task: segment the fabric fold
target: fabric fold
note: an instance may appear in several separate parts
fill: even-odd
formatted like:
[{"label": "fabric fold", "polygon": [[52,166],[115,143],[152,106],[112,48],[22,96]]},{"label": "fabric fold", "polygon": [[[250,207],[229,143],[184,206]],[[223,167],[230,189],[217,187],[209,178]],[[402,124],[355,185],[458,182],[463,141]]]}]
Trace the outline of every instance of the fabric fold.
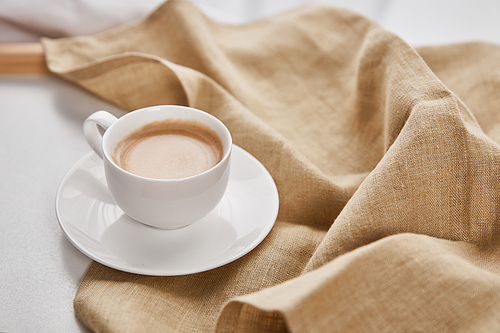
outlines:
[{"label": "fabric fold", "polygon": [[415,49],[367,18],[341,9],[311,6],[237,27],[213,22],[186,0],[168,0],[147,18],[98,35],[56,40],[42,39],[50,70],[126,110],[159,104],[189,105],[211,113],[227,124],[235,143],[250,152],[266,166],[276,182],[281,199],[277,223],[267,238],[247,256],[215,270],[187,276],[155,277],[127,274],[93,262],[81,283],[74,302],[75,313],[86,326],[95,331],[202,332],[362,332],[407,331],[476,332],[498,330],[500,326],[499,232],[500,148],[500,65],[500,46],[482,43],[473,43]]}]

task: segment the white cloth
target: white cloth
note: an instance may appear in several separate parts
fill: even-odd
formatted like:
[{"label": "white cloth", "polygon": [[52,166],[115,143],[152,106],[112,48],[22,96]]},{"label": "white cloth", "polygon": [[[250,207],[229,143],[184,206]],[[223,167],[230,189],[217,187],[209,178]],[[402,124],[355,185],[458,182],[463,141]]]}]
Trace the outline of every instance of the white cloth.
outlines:
[{"label": "white cloth", "polygon": [[[472,41],[486,41],[500,44],[500,0],[421,0],[417,1],[397,0],[243,0],[190,0],[207,15],[216,21],[237,24],[276,14],[310,3],[319,3],[348,9],[365,16],[381,24],[384,28],[397,34],[412,46],[433,45]],[[43,36],[55,38],[60,37],[95,34],[137,19],[152,11],[166,0],[0,0],[0,43],[13,42],[36,42]]]},{"label": "white cloth", "polygon": [[140,18],[157,7],[163,0],[81,0],[1,0],[0,5],[0,42],[25,42],[36,41],[43,36],[55,38],[82,35],[91,35],[123,24]]}]

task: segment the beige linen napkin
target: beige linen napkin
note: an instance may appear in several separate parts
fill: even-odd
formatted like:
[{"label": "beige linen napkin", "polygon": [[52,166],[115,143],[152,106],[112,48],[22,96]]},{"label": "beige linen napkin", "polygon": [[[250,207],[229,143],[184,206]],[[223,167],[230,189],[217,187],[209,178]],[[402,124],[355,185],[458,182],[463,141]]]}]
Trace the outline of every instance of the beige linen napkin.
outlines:
[{"label": "beige linen napkin", "polygon": [[268,169],[277,183],[280,196],[280,207],[277,223],[267,238],[248,255],[232,263],[204,273],[175,277],[152,277],[123,273],[94,262],[81,282],[73,304],[78,318],[89,328],[98,332],[485,332],[500,331],[500,60],[500,46],[477,43],[415,49],[374,23],[348,11],[311,6],[239,27],[211,22],[186,0],[170,0],[142,21],[94,36],[42,41],[51,71],[128,110],[156,104],[182,104],[202,109],[220,118],[234,135],[234,142],[258,158]]}]

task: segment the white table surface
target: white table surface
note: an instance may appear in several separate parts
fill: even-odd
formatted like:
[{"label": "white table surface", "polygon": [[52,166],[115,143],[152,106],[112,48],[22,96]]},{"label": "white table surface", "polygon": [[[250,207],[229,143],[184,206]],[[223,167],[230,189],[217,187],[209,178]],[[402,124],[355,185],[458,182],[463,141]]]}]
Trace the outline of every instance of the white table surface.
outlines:
[{"label": "white table surface", "polygon": [[[119,116],[123,113],[117,108],[71,84],[53,76],[23,75],[2,75],[0,79],[0,157],[0,254],[0,332],[89,332],[75,317],[72,304],[79,283],[90,263],[89,259],[72,246],[59,227],[55,213],[55,195],[60,182],[71,166],[90,150],[83,137],[81,123],[91,113],[100,109],[105,109]],[[430,0],[408,1],[333,0],[320,2],[348,7],[379,22],[385,27],[399,35],[413,46],[442,44],[474,40],[479,40],[500,43],[500,1],[460,1]],[[226,0],[196,0],[197,4],[212,17],[227,21],[239,22],[284,11],[307,1],[296,0],[254,1],[251,8],[248,1],[234,2]]]},{"label": "white table surface", "polygon": [[83,137],[80,123],[92,112],[99,109],[105,109],[119,116],[119,110],[73,85],[53,76],[0,76],[0,99],[1,103],[0,120],[0,155],[2,159],[0,166],[1,181],[0,186],[0,227],[0,332],[86,332],[84,328],[75,317],[72,303],[78,284],[90,263],[89,259],[78,251],[65,237],[58,224],[55,213],[55,195],[60,182],[71,166],[90,150]]}]

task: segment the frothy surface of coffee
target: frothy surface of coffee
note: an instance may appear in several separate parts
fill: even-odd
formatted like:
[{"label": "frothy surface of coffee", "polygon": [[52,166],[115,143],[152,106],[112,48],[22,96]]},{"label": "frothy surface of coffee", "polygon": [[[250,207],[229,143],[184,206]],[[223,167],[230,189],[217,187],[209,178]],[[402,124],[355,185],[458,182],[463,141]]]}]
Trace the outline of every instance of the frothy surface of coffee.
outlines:
[{"label": "frothy surface of coffee", "polygon": [[115,148],[112,156],[116,164],[127,171],[145,177],[159,179],[174,179],[192,176],[208,170],[217,164],[222,158],[223,152],[221,140],[213,130],[197,121],[173,119],[149,123],[133,132],[120,141]]}]

